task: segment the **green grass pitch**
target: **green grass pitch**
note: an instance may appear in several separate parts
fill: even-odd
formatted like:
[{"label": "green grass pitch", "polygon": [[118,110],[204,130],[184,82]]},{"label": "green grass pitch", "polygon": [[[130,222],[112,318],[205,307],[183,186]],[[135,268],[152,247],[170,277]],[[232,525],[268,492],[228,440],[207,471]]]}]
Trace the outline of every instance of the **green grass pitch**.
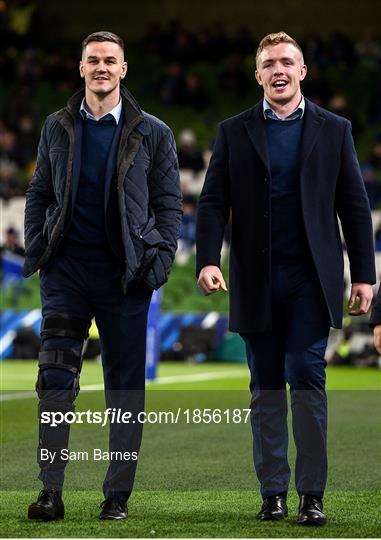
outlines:
[{"label": "green grass pitch", "polygon": [[[149,424],[145,425],[135,489],[129,503],[129,518],[122,522],[99,522],[98,506],[102,499],[101,485],[107,464],[92,461],[70,462],[67,467],[64,497],[67,514],[64,521],[49,523],[29,522],[26,516],[27,507],[40,489],[35,453],[37,438],[37,400],[33,391],[36,369],[36,362],[5,361],[0,363],[1,388],[3,397],[1,404],[1,503],[0,516],[2,537],[136,537],[149,538],[172,537],[379,537],[381,529],[380,513],[381,461],[381,424],[380,369],[327,368],[327,385],[329,397],[329,479],[325,500],[328,523],[323,529],[307,529],[296,526],[297,496],[292,484],[289,495],[289,518],[281,523],[259,523],[254,518],[261,503],[251,459],[251,435],[249,423],[233,423],[187,424],[184,418],[177,425]],[[148,385],[146,411],[171,411],[200,408],[230,410],[247,408],[249,401],[247,368],[242,364],[196,364],[161,364],[157,382]],[[102,410],[104,406],[101,369],[97,362],[86,362],[81,377],[81,392],[76,405],[77,411]],[[70,449],[76,451],[89,450],[95,447],[107,449],[107,428],[86,424],[72,426]],[[292,466],[295,456],[295,449],[290,439],[289,459]]]}]

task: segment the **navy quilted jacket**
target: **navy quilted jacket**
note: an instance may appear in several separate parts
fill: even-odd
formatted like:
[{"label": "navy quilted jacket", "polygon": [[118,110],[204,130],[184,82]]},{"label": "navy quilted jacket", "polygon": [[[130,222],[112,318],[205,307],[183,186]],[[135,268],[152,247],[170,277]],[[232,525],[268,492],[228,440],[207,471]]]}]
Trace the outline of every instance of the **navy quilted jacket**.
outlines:
[{"label": "navy quilted jacket", "polygon": [[[125,118],[117,155],[117,180],[118,198],[125,255],[125,273],[123,279],[124,290],[133,279],[142,279],[152,288],[156,289],[166,282],[175,255],[181,222],[181,196],[176,148],[172,132],[162,121],[142,111],[127,89],[121,85],[121,93]],[[47,262],[55,251],[62,237],[70,211],[74,142],[74,120],[84,94],[83,89],[71,97],[66,107],[48,117],[43,127],[38,150],[36,169],[26,195],[25,222],[25,240],[26,258],[23,271],[24,276],[28,277]]]}]

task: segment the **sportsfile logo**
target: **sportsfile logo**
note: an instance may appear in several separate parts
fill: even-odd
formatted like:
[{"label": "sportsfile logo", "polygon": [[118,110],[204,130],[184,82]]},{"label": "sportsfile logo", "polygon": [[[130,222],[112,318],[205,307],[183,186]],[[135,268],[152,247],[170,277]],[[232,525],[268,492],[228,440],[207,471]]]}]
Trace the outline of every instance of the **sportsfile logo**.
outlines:
[{"label": "sportsfile logo", "polygon": [[79,423],[98,424],[104,427],[107,423],[126,424],[177,424],[181,422],[188,424],[222,424],[220,423],[232,424],[249,423],[251,409],[247,408],[239,409],[192,409],[180,407],[174,411],[154,411],[133,413],[130,411],[124,411],[119,408],[108,408],[104,411],[93,411],[89,410],[80,412],[69,411],[64,413],[60,411],[43,411],[41,414],[41,424],[48,424],[52,427],[56,427],[64,423],[67,424]]},{"label": "sportsfile logo", "polygon": [[80,412],[69,411],[64,413],[60,411],[45,411],[41,413],[41,424],[48,424],[52,427],[56,427],[64,423],[67,424],[72,424],[76,423],[81,424],[85,423],[92,424],[99,424],[103,427],[107,425],[107,422],[121,424],[135,423],[137,422],[144,423],[139,420],[140,415],[145,414],[144,411],[141,412],[133,418],[133,413],[129,411],[122,411],[122,409],[112,408],[108,408],[104,411],[93,411],[89,410]]}]

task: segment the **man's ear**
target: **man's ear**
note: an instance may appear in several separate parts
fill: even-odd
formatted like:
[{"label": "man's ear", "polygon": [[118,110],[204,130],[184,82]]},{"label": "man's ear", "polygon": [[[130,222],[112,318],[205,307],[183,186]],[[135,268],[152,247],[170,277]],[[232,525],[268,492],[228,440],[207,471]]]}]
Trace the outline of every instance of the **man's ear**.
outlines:
[{"label": "man's ear", "polygon": [[262,80],[260,75],[258,71],[259,70],[255,70],[255,77],[257,81],[260,86],[263,86]]},{"label": "man's ear", "polygon": [[307,67],[306,65],[302,65],[301,68],[301,75],[300,80],[304,80],[305,76],[306,78],[307,72]]},{"label": "man's ear", "polygon": [[123,62],[122,68],[121,79],[124,79],[126,75],[128,70],[128,66],[127,62]]},{"label": "man's ear", "polygon": [[79,64],[79,69],[81,78],[84,78],[83,64],[81,60]]}]

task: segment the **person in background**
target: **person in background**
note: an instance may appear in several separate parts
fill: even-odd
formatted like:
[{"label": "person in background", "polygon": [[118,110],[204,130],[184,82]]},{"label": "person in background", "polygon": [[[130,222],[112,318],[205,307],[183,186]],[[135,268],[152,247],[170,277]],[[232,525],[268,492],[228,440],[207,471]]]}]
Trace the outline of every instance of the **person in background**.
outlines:
[{"label": "person in background", "polygon": [[193,171],[195,174],[205,169],[205,164],[202,152],[198,146],[196,137],[193,131],[189,129],[183,129],[178,136],[178,143],[177,147],[179,164],[179,168]]},{"label": "person in background", "polygon": [[13,226],[6,228],[5,235],[5,239],[3,243],[0,248],[0,255],[5,251],[7,251],[20,256],[24,257],[25,253],[24,249],[20,243],[19,238],[19,233]]}]

